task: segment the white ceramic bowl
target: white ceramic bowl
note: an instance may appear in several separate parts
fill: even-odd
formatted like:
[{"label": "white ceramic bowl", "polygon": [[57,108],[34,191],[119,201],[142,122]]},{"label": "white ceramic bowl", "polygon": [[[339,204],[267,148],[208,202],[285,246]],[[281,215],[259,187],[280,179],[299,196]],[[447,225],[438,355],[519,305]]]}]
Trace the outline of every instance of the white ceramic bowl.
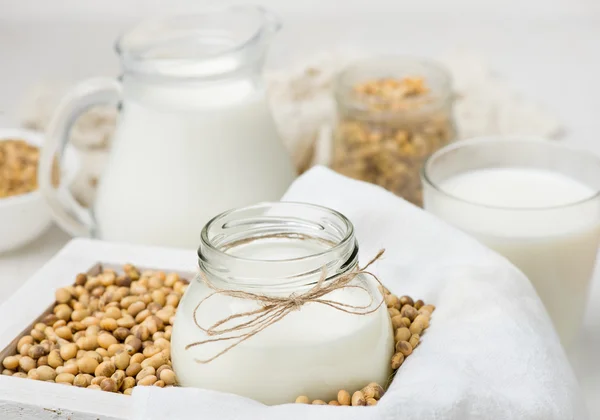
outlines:
[{"label": "white ceramic bowl", "polygon": [[[39,237],[50,225],[53,220],[49,209],[39,190],[28,193],[4,198],[0,198],[0,253],[21,247]],[[21,129],[0,129],[0,141],[8,139],[21,139],[34,146],[42,147],[44,137],[42,133]],[[61,167],[61,186],[70,184],[78,170],[78,161],[75,151],[68,146],[63,156]]]}]

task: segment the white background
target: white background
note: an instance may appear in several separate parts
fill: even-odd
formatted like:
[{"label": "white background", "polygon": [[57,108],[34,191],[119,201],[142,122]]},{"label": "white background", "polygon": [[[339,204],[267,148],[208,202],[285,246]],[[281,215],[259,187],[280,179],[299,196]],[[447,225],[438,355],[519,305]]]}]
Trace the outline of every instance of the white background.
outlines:
[{"label": "white background", "polygon": [[[504,77],[530,97],[540,101],[567,123],[570,137],[576,142],[588,144],[600,152],[600,143],[592,140],[600,128],[596,114],[600,108],[600,85],[597,81],[600,70],[600,1],[596,0],[423,0],[417,1],[389,0],[263,0],[262,3],[278,12],[285,22],[284,30],[274,44],[270,65],[285,63],[293,56],[335,45],[364,45],[373,49],[434,56],[456,47],[463,47],[481,54]],[[113,41],[122,30],[141,18],[162,13],[198,9],[203,5],[220,3],[215,1],[199,0],[150,1],[140,0],[105,0],[96,2],[73,0],[0,0],[0,112],[9,117],[13,116],[20,97],[28,84],[41,79],[58,79],[75,80],[94,75],[114,75],[118,73],[118,62],[112,50]]]},{"label": "white background", "polygon": [[[269,65],[279,66],[308,53],[339,45],[370,47],[374,50],[436,56],[454,48],[464,48],[482,55],[495,71],[530,98],[542,103],[565,124],[567,141],[578,144],[600,154],[600,0],[412,0],[262,0],[263,4],[279,13],[285,22],[285,28],[274,44]],[[225,3],[216,1],[82,0],[0,0],[0,119],[6,124],[15,119],[22,95],[31,84],[44,80],[74,81],[94,75],[118,75],[118,61],[112,50],[113,41],[122,30],[143,17],[198,9],[207,4]],[[592,419],[600,418],[600,386],[600,363],[593,349],[600,349],[600,279],[595,280],[584,333],[582,356],[575,357],[576,367],[592,408]],[[32,247],[0,256],[0,303],[69,238],[54,228]]]}]

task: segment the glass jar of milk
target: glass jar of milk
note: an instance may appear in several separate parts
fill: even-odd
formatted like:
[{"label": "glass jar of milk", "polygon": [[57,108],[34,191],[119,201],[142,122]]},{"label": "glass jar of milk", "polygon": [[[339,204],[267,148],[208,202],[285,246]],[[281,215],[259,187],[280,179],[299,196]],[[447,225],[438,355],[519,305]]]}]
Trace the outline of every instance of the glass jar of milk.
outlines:
[{"label": "glass jar of milk", "polygon": [[529,278],[549,313],[564,346],[569,350],[580,329],[600,240],[600,158],[592,154],[550,142],[518,138],[489,138],[458,142],[435,153],[424,165],[423,176],[425,209],[462,229],[507,258]]},{"label": "glass jar of milk", "polygon": [[[231,208],[279,199],[295,176],[290,159],[278,135],[267,104],[261,71],[268,45],[279,24],[271,14],[260,8],[237,6],[196,15],[190,15],[143,23],[123,35],[115,45],[124,71],[120,81],[105,79],[90,80],[76,87],[62,103],[50,125],[46,144],[42,152],[40,187],[51,206],[55,218],[61,226],[74,235],[93,236],[108,240],[181,247],[196,247],[198,233],[211,216]],[[49,177],[52,158],[63,149],[73,122],[80,114],[91,106],[119,103],[120,113],[107,166],[100,180],[92,213],[83,209],[70,197],[58,197]]]},{"label": "glass jar of milk", "polygon": [[[202,231],[199,252],[200,275],[190,285],[178,308],[172,336],[172,361],[181,385],[205,388],[242,395],[269,404],[291,403],[300,395],[327,400],[335,399],[339,389],[359,389],[369,382],[386,383],[391,372],[389,361],[393,353],[392,327],[385,305],[378,306],[382,298],[373,279],[362,273],[353,277],[348,286],[328,293],[320,299],[338,303],[344,308],[358,310],[362,314],[353,314],[319,302],[309,302],[288,313],[254,335],[240,341],[243,335],[256,330],[255,325],[220,335],[209,335],[199,327],[207,328],[224,319],[263,308],[268,304],[243,297],[245,293],[284,299],[301,295],[315,286],[325,272],[324,287],[358,269],[358,247],[351,222],[339,212],[318,206],[296,203],[272,203],[243,208],[224,213],[211,220]],[[231,319],[218,328],[232,328],[249,321],[252,315]],[[216,338],[233,338],[196,345],[192,344]],[[231,292],[243,294],[232,298]]]}]

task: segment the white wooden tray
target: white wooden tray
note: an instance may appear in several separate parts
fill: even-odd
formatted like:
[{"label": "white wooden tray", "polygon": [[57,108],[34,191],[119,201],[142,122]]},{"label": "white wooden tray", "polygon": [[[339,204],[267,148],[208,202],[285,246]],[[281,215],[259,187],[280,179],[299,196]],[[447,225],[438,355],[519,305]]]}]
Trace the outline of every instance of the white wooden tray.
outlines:
[{"label": "white wooden tray", "polygon": [[[197,266],[197,257],[194,250],[186,250],[117,244],[87,239],[75,239],[70,242],[32,277],[0,307],[0,361],[5,353],[12,352],[16,343],[16,339],[31,329],[34,322],[54,304],[55,289],[73,284],[77,273],[97,270],[100,264],[107,266],[120,266],[128,262],[144,269],[158,269],[178,272],[190,279]],[[130,418],[131,398],[127,396],[82,388],[0,375],[0,420],[55,420],[59,419],[72,420],[124,420]],[[15,283],[23,280],[14,278]]]}]

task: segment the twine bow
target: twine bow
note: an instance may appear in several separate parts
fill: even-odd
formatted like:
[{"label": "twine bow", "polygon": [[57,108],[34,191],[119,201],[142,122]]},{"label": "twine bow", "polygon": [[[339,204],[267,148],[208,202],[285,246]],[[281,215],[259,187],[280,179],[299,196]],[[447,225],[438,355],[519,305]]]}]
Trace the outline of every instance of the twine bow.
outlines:
[{"label": "twine bow", "polygon": [[[304,293],[298,294],[294,293],[284,297],[271,296],[236,290],[221,289],[210,282],[204,273],[200,273],[202,280],[213,292],[201,300],[196,306],[193,312],[193,320],[197,327],[213,338],[188,344],[185,349],[214,342],[232,340],[236,341],[215,355],[205,360],[194,359],[198,363],[205,364],[214,360],[265,329],[279,321],[292,312],[299,309],[305,304],[310,302],[323,304],[346,313],[360,315],[366,315],[377,311],[384,302],[383,298],[375,308],[369,309],[373,303],[374,297],[370,291],[361,285],[352,285],[348,284],[357,276],[363,274],[371,276],[381,285],[379,279],[372,273],[365,270],[384,254],[383,248],[363,267],[344,275],[338,277],[326,283],[326,271],[325,266],[316,285]],[[258,309],[232,315],[219,321],[207,328],[202,327],[199,323],[196,316],[199,308],[205,301],[218,294],[241,299],[254,300],[262,306]],[[345,288],[361,289],[369,295],[370,301],[366,306],[357,306],[322,298],[326,295],[336,290]],[[232,327],[225,327],[224,324],[237,319],[249,319]],[[225,337],[221,335],[239,332],[240,333]]]}]

